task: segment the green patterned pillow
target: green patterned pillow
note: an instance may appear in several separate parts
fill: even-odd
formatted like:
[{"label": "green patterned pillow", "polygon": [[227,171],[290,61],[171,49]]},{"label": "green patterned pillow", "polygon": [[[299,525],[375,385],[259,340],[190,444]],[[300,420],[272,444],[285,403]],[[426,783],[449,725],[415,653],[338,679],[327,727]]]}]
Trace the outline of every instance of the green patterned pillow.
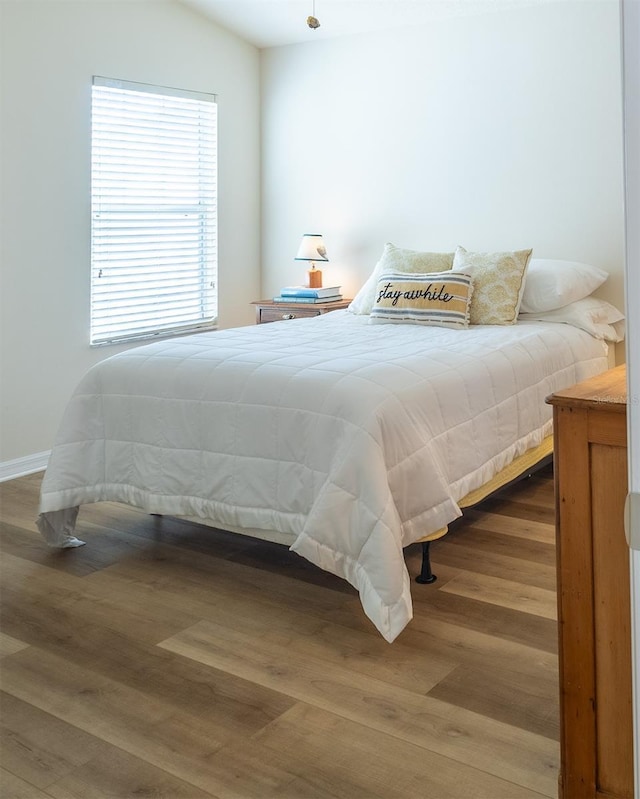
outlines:
[{"label": "green patterned pillow", "polygon": [[471,276],[462,272],[445,271],[437,273],[425,273],[387,272],[380,276],[369,321],[373,323],[408,323],[455,328],[466,328],[469,323],[469,309],[473,288]]},{"label": "green patterned pillow", "polygon": [[454,255],[453,270],[472,274],[474,287],[470,311],[470,323],[478,325],[510,325],[516,323],[524,290],[526,270],[533,250],[488,253],[482,252],[470,252],[459,246]]}]

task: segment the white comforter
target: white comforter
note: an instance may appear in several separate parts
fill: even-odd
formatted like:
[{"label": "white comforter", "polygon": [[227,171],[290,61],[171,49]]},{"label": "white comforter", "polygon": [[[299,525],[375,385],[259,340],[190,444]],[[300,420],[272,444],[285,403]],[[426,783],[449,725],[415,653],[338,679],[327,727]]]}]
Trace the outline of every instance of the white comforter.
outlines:
[{"label": "white comforter", "polygon": [[551,412],[543,399],[553,392],[606,369],[606,346],[581,330],[565,325],[532,322],[508,327],[472,327],[462,331],[412,325],[369,325],[368,318],[337,311],[321,317],[195,335],[138,347],[103,361],[88,372],[69,402],[42,486],[40,530],[51,545],[71,544],[78,505],[105,500],[129,503],[155,513],[212,519],[221,527],[279,531],[291,536],[293,550],[323,568],[343,577],[358,589],[365,612],[388,641],[392,641],[412,618],[410,583],[402,548],[460,516],[457,501],[551,432]]}]

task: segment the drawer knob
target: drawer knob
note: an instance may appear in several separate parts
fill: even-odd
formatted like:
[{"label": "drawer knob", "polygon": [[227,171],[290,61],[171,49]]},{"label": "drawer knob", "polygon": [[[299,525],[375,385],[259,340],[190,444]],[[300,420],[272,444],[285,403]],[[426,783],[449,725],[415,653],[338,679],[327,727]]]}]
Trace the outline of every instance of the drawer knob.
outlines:
[{"label": "drawer knob", "polygon": [[293,313],[286,313],[282,315],[282,319],[285,320],[295,319],[296,317],[297,316]]}]

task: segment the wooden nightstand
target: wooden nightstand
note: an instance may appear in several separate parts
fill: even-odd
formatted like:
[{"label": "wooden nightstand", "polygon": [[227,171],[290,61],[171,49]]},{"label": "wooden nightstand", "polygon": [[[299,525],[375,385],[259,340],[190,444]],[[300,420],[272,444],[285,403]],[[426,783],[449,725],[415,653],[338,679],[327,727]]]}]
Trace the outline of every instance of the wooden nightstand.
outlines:
[{"label": "wooden nightstand", "polygon": [[260,324],[292,319],[313,317],[333,311],[347,308],[352,299],[344,299],[337,301],[323,303],[275,302],[271,300],[263,300],[251,302],[256,308],[256,324]]}]

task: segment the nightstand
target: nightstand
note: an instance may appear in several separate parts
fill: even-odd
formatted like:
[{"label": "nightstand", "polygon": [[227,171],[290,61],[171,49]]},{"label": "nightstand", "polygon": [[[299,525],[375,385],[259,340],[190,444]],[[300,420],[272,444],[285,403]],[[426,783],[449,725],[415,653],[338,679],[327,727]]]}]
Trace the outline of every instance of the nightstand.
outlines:
[{"label": "nightstand", "polygon": [[277,302],[270,300],[262,300],[252,302],[256,309],[256,324],[260,324],[292,319],[313,317],[333,311],[347,308],[352,299],[344,299],[337,301],[323,303]]}]

